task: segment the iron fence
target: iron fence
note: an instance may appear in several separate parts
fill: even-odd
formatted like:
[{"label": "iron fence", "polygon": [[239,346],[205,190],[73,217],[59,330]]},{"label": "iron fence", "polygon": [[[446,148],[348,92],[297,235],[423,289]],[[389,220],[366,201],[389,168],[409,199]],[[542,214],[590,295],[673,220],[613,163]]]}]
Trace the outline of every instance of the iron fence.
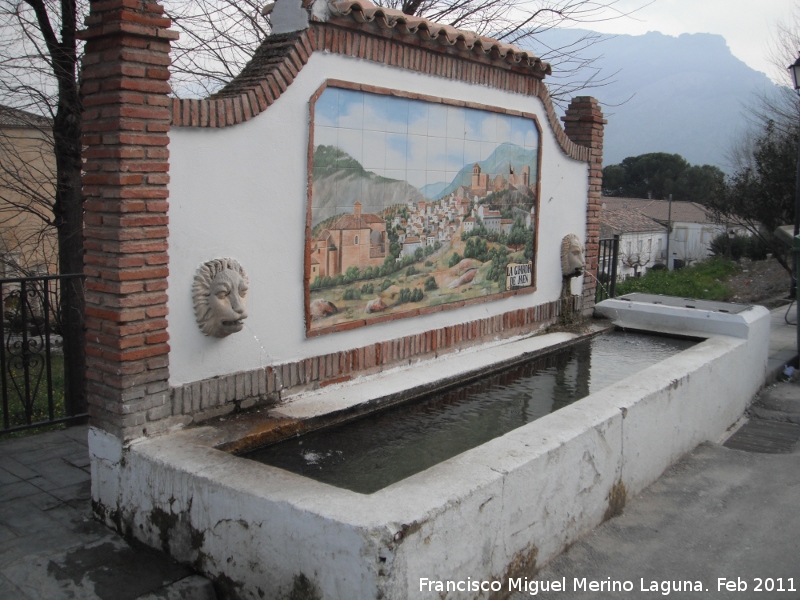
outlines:
[{"label": "iron fence", "polygon": [[0,347],[0,385],[2,389],[2,426],[0,434],[53,424],[86,419],[87,414],[74,408],[83,406],[83,399],[70,398],[77,388],[68,384],[70,378],[85,378],[83,373],[69,373],[69,366],[77,363],[64,353],[69,346],[62,342],[66,330],[61,308],[64,286],[83,286],[83,274],[0,279],[0,297],[2,301],[2,313],[0,323],[3,338]]},{"label": "iron fence", "polygon": [[617,272],[619,253],[619,235],[614,235],[613,238],[599,239],[599,248],[597,283],[595,299],[595,304],[607,298],[611,298],[615,297],[615,290],[618,276]]}]

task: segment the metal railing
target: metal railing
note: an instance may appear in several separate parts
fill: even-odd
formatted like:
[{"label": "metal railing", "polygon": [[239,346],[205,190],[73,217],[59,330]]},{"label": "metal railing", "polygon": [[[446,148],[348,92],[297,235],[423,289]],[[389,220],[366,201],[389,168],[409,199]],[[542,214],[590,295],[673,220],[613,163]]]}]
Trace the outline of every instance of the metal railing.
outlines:
[{"label": "metal railing", "polygon": [[72,377],[84,378],[84,373],[69,373],[62,336],[63,326],[60,304],[64,285],[83,285],[83,274],[0,279],[0,298],[3,302],[0,317],[0,330],[2,337],[0,348],[0,384],[2,392],[2,423],[0,434],[53,424],[85,419],[87,413],[69,414],[76,403],[70,401],[68,380]]},{"label": "metal railing", "polygon": [[614,235],[613,238],[600,239],[599,244],[597,284],[595,298],[595,304],[607,298],[611,298],[615,297],[616,290],[618,261],[619,255],[619,235]]}]

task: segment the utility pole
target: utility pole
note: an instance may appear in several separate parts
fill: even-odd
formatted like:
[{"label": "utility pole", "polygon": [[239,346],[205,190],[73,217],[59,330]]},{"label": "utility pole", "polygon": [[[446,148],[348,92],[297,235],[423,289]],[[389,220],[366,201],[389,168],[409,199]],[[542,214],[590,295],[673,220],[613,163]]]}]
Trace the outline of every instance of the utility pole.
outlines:
[{"label": "utility pole", "polygon": [[666,250],[667,258],[666,256],[668,270],[672,270],[670,267],[670,247],[671,225],[671,212],[672,198],[672,194],[670,194],[668,204],[668,214],[667,233],[668,233]]}]

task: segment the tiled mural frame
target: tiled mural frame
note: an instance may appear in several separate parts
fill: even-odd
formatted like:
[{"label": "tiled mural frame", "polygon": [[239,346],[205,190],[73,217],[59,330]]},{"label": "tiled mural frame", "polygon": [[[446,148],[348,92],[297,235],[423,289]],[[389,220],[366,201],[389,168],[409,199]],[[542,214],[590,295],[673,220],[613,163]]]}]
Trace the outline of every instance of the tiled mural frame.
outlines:
[{"label": "tiled mural frame", "polygon": [[[327,79],[311,97],[309,103],[309,132],[307,174],[307,202],[305,236],[304,287],[305,321],[306,337],[313,337],[341,331],[345,331],[369,325],[438,312],[501,299],[522,294],[531,294],[537,290],[538,272],[537,268],[538,256],[540,201],[541,189],[542,139],[543,131],[536,114],[471,102],[462,101],[333,79]],[[532,121],[538,136],[534,214],[532,229],[534,234],[533,249],[533,284],[528,287],[494,293],[487,295],[434,305],[414,308],[408,310],[356,319],[329,326],[312,328],[311,301],[313,231],[313,171],[315,147],[315,111],[317,102],[328,87],[407,99],[449,106],[461,107],[527,119]]]}]

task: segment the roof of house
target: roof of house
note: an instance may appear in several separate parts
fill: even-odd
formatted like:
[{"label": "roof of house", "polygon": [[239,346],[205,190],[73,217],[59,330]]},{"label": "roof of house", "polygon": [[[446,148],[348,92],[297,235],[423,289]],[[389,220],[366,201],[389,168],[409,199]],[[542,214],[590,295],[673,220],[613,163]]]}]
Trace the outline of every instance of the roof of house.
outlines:
[{"label": "roof of house", "polygon": [[599,211],[600,233],[601,238],[609,237],[615,234],[646,232],[666,231],[666,227],[652,219],[633,209],[629,208],[616,210],[612,210],[604,207]]},{"label": "roof of house", "polygon": [[343,215],[332,224],[329,229],[334,230],[355,230],[368,229],[370,223],[384,223],[384,220],[377,215],[369,213],[362,213],[359,218],[353,214],[347,214]]},{"label": "roof of house", "polygon": [[669,200],[660,200],[633,198],[603,197],[603,204],[607,209],[614,210],[633,209],[651,218],[666,223],[669,217],[672,222],[701,223],[715,224],[717,221],[711,212],[700,204],[695,202],[677,201],[672,201],[671,214],[670,216]]},{"label": "roof of house", "polygon": [[53,124],[50,119],[26,111],[2,105],[0,105],[0,127],[17,127],[21,128],[26,127],[34,128],[45,127],[49,127]]}]

